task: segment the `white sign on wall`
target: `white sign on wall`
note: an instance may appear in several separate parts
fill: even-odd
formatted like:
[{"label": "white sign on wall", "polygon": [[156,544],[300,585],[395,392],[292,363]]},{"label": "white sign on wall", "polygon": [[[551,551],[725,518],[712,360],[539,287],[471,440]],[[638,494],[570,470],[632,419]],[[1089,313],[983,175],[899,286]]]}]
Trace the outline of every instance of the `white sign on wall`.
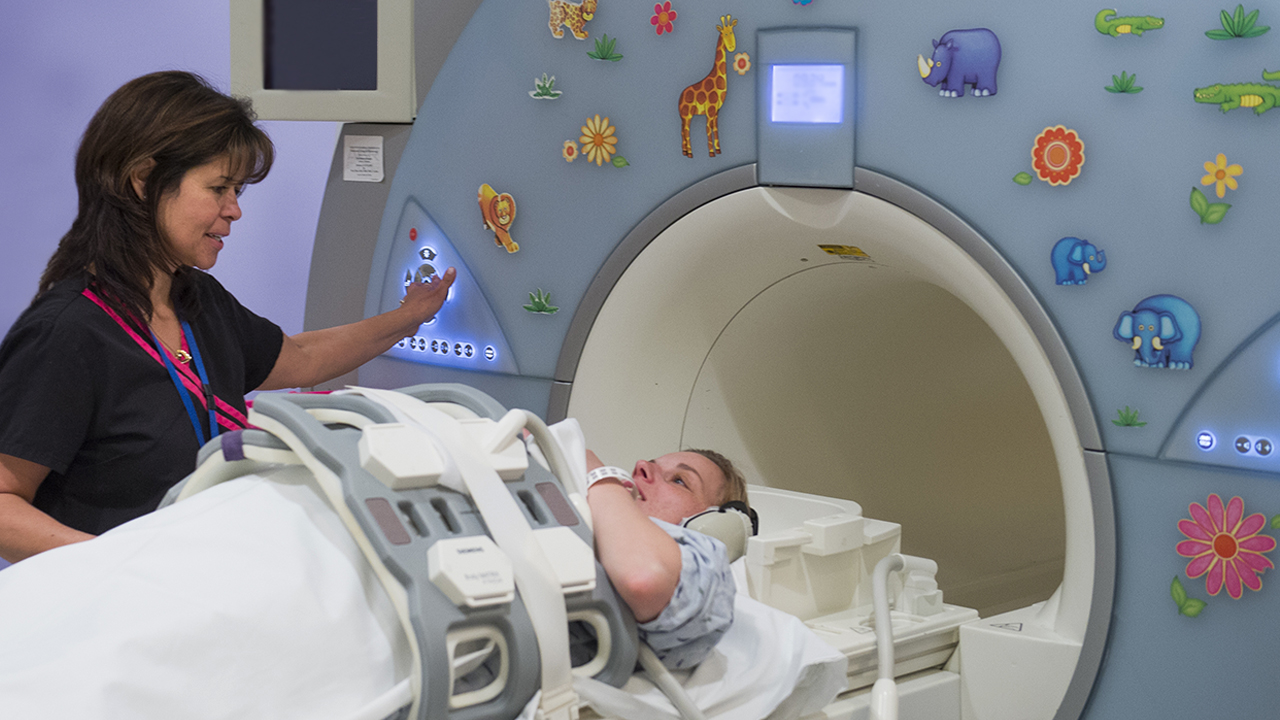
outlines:
[{"label": "white sign on wall", "polygon": [[354,182],[381,182],[384,177],[383,148],[383,136],[346,135],[344,139],[344,165],[343,180]]}]

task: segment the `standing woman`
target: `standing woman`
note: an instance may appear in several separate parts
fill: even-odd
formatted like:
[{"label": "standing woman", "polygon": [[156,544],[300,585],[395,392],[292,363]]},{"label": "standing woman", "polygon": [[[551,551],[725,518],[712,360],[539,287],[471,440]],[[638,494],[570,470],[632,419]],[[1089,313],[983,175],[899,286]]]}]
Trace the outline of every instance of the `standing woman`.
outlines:
[{"label": "standing woman", "polygon": [[205,270],[212,268],[234,221],[242,217],[237,199],[244,186],[265,178],[275,153],[246,100],[228,97],[191,73],[171,71],[137,77],[112,94],[89,122],[76,157],[79,213],[47,265],[35,298],[0,344],[0,557],[13,562],[48,549],[86,539],[153,510],[170,487],[194,470],[198,448],[212,437],[247,425],[244,396],[248,391],[312,386],[350,371],[412,334],[441,309],[456,274],[451,267],[442,278],[409,286],[400,308],[350,325],[286,336],[277,325],[248,311]]}]

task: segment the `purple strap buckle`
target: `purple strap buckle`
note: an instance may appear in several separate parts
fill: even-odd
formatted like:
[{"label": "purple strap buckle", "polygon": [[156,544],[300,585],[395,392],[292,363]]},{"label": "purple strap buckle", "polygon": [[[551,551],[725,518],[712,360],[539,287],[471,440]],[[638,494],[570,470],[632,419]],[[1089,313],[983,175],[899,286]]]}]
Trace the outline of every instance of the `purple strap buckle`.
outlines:
[{"label": "purple strap buckle", "polygon": [[245,459],[243,443],[243,430],[237,430],[221,434],[221,446],[222,452],[226,461],[231,462],[237,461]]}]

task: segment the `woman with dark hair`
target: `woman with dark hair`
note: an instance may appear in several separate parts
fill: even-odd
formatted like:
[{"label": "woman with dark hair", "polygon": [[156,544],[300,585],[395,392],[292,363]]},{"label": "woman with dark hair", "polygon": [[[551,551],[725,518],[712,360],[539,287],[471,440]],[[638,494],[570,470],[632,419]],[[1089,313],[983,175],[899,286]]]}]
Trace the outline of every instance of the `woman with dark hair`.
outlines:
[{"label": "woman with dark hair", "polygon": [[86,128],[76,160],[79,213],[49,262],[32,303],[0,343],[0,557],[13,562],[53,547],[86,539],[153,510],[171,486],[194,469],[197,449],[214,435],[246,426],[244,396],[248,391],[312,386],[353,370],[412,333],[441,309],[456,274],[451,267],[442,278],[410,285],[399,309],[348,325],[286,337],[277,325],[246,310],[206,271],[214,265],[232,222],[242,217],[237,198],[245,185],[262,181],[271,167],[275,150],[245,100],[229,97],[189,72],[153,72],[124,85],[106,100]]}]

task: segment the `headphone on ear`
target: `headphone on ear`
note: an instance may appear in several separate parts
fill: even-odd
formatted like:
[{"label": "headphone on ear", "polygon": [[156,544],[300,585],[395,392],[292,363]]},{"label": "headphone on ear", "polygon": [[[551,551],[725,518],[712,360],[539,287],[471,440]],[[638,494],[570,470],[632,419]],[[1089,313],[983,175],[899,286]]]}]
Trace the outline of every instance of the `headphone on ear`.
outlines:
[{"label": "headphone on ear", "polygon": [[757,534],[759,525],[758,514],[741,501],[731,501],[716,507],[711,507],[684,520],[682,526],[720,540],[725,545],[731,563],[744,555],[748,538]]}]

